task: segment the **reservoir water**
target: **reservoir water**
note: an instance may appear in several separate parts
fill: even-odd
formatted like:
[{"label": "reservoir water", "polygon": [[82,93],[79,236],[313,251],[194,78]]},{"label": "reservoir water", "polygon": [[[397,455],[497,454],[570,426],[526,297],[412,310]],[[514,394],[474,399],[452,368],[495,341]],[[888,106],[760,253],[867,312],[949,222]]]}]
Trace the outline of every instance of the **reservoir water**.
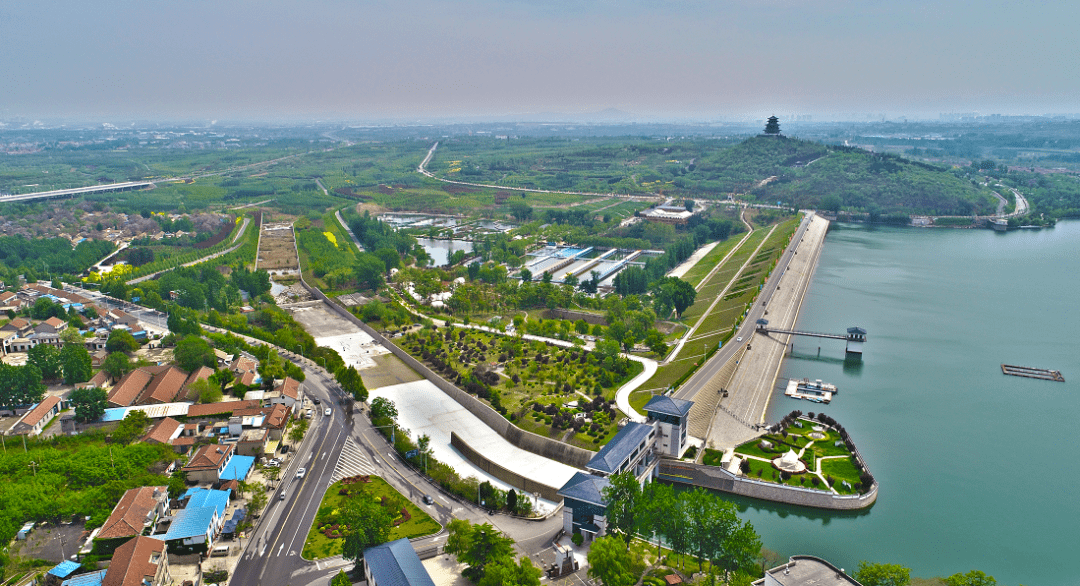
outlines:
[{"label": "reservoir water", "polygon": [[[1009,232],[912,229],[833,225],[798,320],[798,329],[833,332],[858,324],[869,332],[861,367],[843,363],[843,341],[796,338],[793,356],[784,362],[778,388],[789,378],[818,378],[838,385],[839,395],[827,406],[785,398],[779,388],[770,402],[768,421],[775,421],[790,410],[824,411],[846,426],[881,485],[878,501],[868,512],[840,514],[739,500],[767,547],[783,555],[810,554],[821,556],[852,572],[860,560],[906,565],[919,577],[945,576],[980,568],[1008,586],[1076,584],[1080,579],[1073,565],[1080,543],[1080,444],[1074,436],[1080,419],[1080,355],[1075,337],[1080,329],[1080,222],[1060,222],[1055,229]],[[1001,363],[1057,369],[1065,376],[1066,383],[1025,379],[1001,374]]]}]

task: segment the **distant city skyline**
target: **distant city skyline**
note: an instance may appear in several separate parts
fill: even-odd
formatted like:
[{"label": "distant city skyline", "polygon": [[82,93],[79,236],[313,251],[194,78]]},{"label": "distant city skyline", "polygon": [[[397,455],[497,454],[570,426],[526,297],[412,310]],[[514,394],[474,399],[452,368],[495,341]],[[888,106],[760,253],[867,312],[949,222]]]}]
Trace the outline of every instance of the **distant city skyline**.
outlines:
[{"label": "distant city skyline", "polygon": [[164,120],[217,119],[279,122],[325,120],[417,122],[450,118],[523,120],[551,115],[583,118],[607,111],[622,120],[693,121],[746,120],[810,115],[815,121],[848,117],[938,119],[941,113],[1036,115],[1079,112],[1080,78],[1069,73],[1080,65],[1080,55],[1071,42],[1073,24],[1080,19],[1080,4],[1058,0],[1038,4],[959,0],[868,3],[851,0],[796,1],[616,0],[468,0],[453,3],[419,0],[384,2],[241,0],[230,3],[103,0],[94,4],[62,0],[52,3],[0,2],[0,36],[5,39],[5,58],[0,60],[0,119]]}]

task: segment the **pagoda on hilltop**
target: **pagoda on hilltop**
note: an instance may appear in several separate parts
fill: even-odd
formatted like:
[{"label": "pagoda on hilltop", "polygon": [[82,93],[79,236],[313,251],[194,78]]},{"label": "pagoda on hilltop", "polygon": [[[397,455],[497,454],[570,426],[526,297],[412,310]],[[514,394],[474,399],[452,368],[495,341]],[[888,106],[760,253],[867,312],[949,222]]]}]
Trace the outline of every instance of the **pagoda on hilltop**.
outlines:
[{"label": "pagoda on hilltop", "polygon": [[767,121],[764,131],[764,135],[769,136],[780,136],[780,127],[778,119],[776,116],[770,116]]}]

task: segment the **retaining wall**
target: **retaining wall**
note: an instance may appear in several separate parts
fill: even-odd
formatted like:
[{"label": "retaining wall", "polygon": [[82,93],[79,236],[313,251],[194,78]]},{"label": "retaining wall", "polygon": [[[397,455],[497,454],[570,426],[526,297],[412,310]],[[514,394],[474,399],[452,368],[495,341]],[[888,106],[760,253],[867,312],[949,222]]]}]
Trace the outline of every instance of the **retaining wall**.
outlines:
[{"label": "retaining wall", "polygon": [[868,507],[876,501],[878,485],[876,482],[868,493],[859,495],[837,495],[829,491],[797,487],[750,479],[740,475],[736,475],[719,467],[706,465],[666,460],[661,460],[659,467],[659,478],[666,481],[692,485],[764,500],[823,509],[840,510],[854,510]]},{"label": "retaining wall", "polygon": [[301,281],[302,285],[315,297],[325,302],[337,313],[362,329],[407,365],[430,381],[514,446],[573,467],[583,468],[595,454],[594,452],[535,434],[518,428],[491,407],[444,379],[405,351],[318,290]]},{"label": "retaining wall", "polygon": [[455,432],[451,432],[451,445],[457,449],[467,459],[489,474],[515,487],[523,489],[529,493],[539,493],[542,498],[557,503],[560,499],[557,494],[559,489],[530,479],[511,471],[487,458],[472,448],[459,436]]}]

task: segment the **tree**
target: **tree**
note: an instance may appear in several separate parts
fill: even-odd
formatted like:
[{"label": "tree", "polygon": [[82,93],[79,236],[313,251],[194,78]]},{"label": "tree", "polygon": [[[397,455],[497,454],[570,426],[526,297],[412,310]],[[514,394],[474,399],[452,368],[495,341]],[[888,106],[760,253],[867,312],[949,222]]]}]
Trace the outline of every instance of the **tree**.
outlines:
[{"label": "tree", "polygon": [[834,194],[830,194],[821,198],[819,205],[821,209],[834,212],[838,212],[842,206],[843,203],[841,198]]},{"label": "tree", "polygon": [[267,353],[265,357],[261,359],[257,370],[262,379],[263,388],[272,389],[277,379],[285,378],[285,370],[283,364],[283,359],[277,354],[276,350],[270,349]]},{"label": "tree", "polygon": [[512,557],[495,559],[485,567],[483,576],[478,583],[478,586],[501,586],[505,585],[526,586],[540,586],[541,570],[533,565],[529,557],[522,557],[520,562],[515,562]]},{"label": "tree", "polygon": [[42,401],[46,387],[42,382],[42,374],[40,369],[32,363],[21,366],[15,366],[0,362],[0,406],[10,407],[31,405]]},{"label": "tree", "polygon": [[60,333],[60,338],[64,345],[80,345],[84,344],[84,339],[78,328],[74,326],[66,328]]},{"label": "tree", "polygon": [[399,253],[394,248],[384,247],[374,251],[374,253],[384,264],[386,273],[392,269],[400,267],[401,258]]},{"label": "tree", "polygon": [[337,371],[336,378],[342,389],[353,397],[357,401],[363,402],[367,400],[368,396],[368,392],[359,373],[352,365],[341,368]]},{"label": "tree", "polygon": [[113,440],[125,445],[130,443],[144,434],[147,427],[150,423],[150,419],[146,413],[140,410],[130,410],[112,433]]},{"label": "tree", "polygon": [[501,560],[513,561],[513,540],[501,533],[489,524],[474,525],[465,520],[455,519],[448,524],[449,534],[444,551],[456,555],[458,561],[469,565],[464,574],[475,582],[485,575],[485,569],[488,564]]},{"label": "tree", "polygon": [[219,386],[208,379],[204,379],[200,378],[191,384],[191,388],[189,392],[193,392],[198,399],[198,403],[215,403],[221,401],[223,397],[223,392]]},{"label": "tree", "polygon": [[910,582],[910,569],[898,564],[891,564],[871,563],[860,560],[857,571],[852,576],[864,586],[907,586]]},{"label": "tree", "polygon": [[225,388],[235,380],[235,375],[230,369],[221,369],[214,372],[209,378],[209,380],[216,384],[224,394]]},{"label": "tree", "polygon": [[780,127],[779,123],[778,118],[774,116],[770,116],[767,120],[764,132],[767,135],[775,136],[780,134]]},{"label": "tree", "polygon": [[122,352],[113,352],[107,356],[102,365],[102,369],[112,380],[116,380],[122,377],[134,368],[127,355]]},{"label": "tree", "polygon": [[644,342],[650,349],[652,351],[661,356],[666,355],[669,349],[668,345],[665,341],[663,336],[654,327],[647,332]]},{"label": "tree", "polygon": [[944,579],[947,586],[996,586],[997,582],[993,577],[988,575],[981,571],[977,570],[972,570],[965,574],[958,573]]},{"label": "tree", "polygon": [[361,559],[364,550],[368,548],[388,541],[392,525],[392,518],[389,512],[373,500],[363,499],[350,499],[342,510],[341,521],[347,527],[343,544],[342,558],[356,562]]},{"label": "tree", "polygon": [[189,335],[178,342],[174,351],[174,360],[181,369],[191,372],[202,366],[206,366],[212,368],[216,366],[216,357],[210,344],[205,340],[197,335]]},{"label": "tree", "polygon": [[371,401],[370,410],[370,416],[373,421],[384,421],[386,420],[395,421],[398,415],[398,411],[393,401],[384,397],[377,397]]},{"label": "tree", "polygon": [[386,265],[383,260],[374,254],[370,253],[360,253],[353,265],[353,271],[359,287],[373,290],[379,288],[383,283],[383,274],[386,269]]},{"label": "tree", "polygon": [[[635,514],[639,523],[638,533],[648,538],[658,537],[665,534],[665,520],[671,516],[676,498],[673,488],[669,485],[656,482],[649,482],[642,490],[641,498]],[[657,540],[657,559],[661,553],[659,540]]]},{"label": "tree", "polygon": [[295,442],[301,442],[307,431],[310,423],[310,419],[298,419],[293,422],[288,438]]},{"label": "tree", "polygon": [[522,282],[522,283],[526,283],[531,282],[533,278],[533,274],[530,270],[526,268],[522,268],[519,272],[519,276]]},{"label": "tree", "polygon": [[107,406],[107,392],[103,389],[94,387],[92,388],[83,388],[74,390],[69,397],[69,402],[74,406],[75,412],[75,420],[81,423],[85,423],[95,421],[102,417]]},{"label": "tree", "polygon": [[330,582],[330,586],[352,586],[352,583],[347,574],[343,570],[339,570],[338,574],[333,577]]},{"label": "tree", "polygon": [[511,201],[509,205],[510,212],[513,217],[521,222],[525,222],[529,220],[533,217],[533,208],[524,202],[518,201]]},{"label": "tree", "polygon": [[517,508],[518,502],[518,494],[512,487],[508,492],[506,498],[506,505],[507,509],[511,512],[515,512]]},{"label": "tree", "polygon": [[60,358],[60,350],[55,347],[48,344],[39,344],[27,350],[28,363],[35,365],[41,372],[43,379],[48,380],[59,379],[63,373]]},{"label": "tree", "polygon": [[106,343],[106,350],[110,352],[121,352],[130,353],[136,351],[140,345],[134,338],[131,333],[126,330],[120,329],[111,331]]},{"label": "tree", "polygon": [[628,548],[635,532],[635,516],[641,500],[641,486],[632,471],[625,471],[609,477],[609,485],[603,489],[602,495],[607,505],[607,515],[608,527],[621,533],[627,548]]},{"label": "tree", "polygon": [[680,317],[687,308],[691,306],[696,298],[696,291],[691,284],[677,277],[665,277],[655,282],[652,287],[655,308],[659,317],[664,318],[673,308]]},{"label": "tree", "polygon": [[618,538],[609,535],[595,540],[591,544],[587,558],[589,565],[588,573],[589,577],[601,580],[604,586],[631,586],[637,582],[638,576],[633,572],[630,552]]},{"label": "tree", "polygon": [[62,367],[65,384],[71,385],[89,380],[93,374],[92,361],[88,351],[85,346],[80,344],[76,345],[65,345],[61,351],[59,357]]}]

